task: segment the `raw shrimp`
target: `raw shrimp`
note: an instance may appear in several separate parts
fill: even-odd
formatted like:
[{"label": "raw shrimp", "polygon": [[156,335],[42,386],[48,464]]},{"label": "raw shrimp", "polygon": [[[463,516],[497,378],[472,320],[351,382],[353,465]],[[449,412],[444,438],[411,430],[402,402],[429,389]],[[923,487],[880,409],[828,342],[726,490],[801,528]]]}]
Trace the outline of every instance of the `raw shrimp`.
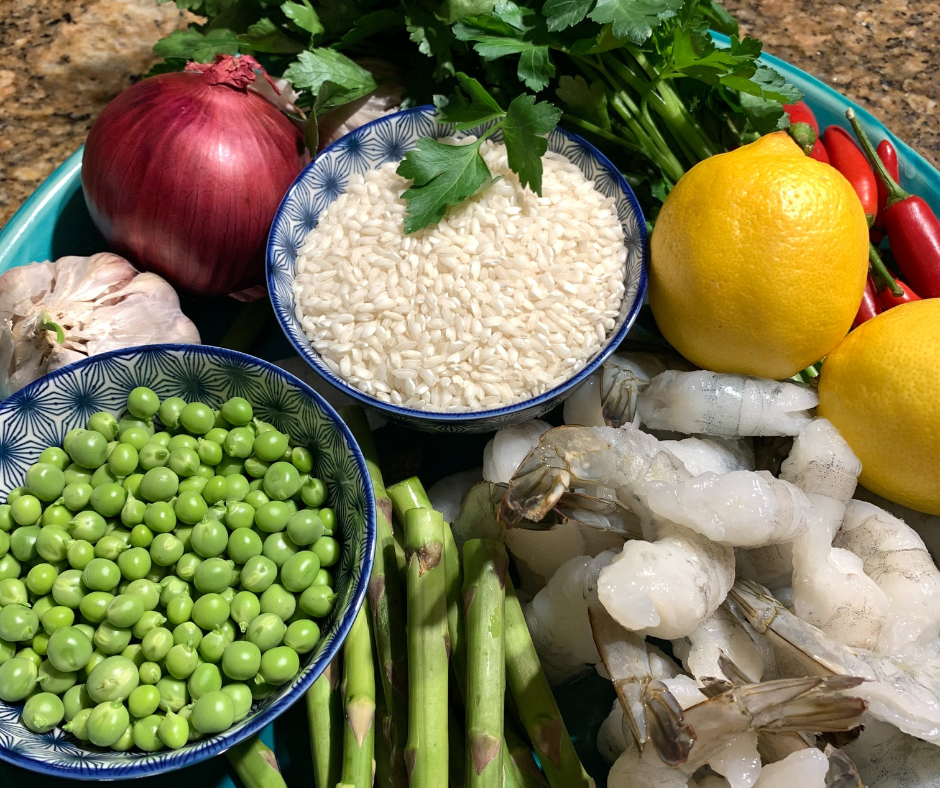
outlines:
[{"label": "raw shrimp", "polygon": [[755,729],[744,733],[730,742],[709,761],[709,766],[720,775],[724,776],[731,788],[751,788],[758,780],[762,769],[760,756],[757,749],[758,733]]},{"label": "raw shrimp", "polygon": [[635,414],[637,395],[649,385],[651,379],[665,370],[666,366],[657,356],[646,353],[618,353],[613,355],[564,402],[564,420],[566,424],[578,424],[584,426],[609,426],[616,427],[632,422]]},{"label": "raw shrimp", "polygon": [[818,396],[810,389],[791,383],[700,370],[692,372],[667,371],[657,376],[638,398],[637,412],[644,426],[654,429],[672,430],[688,434],[703,433],[711,435],[743,436],[795,435],[811,420],[808,411],[818,405]]},{"label": "raw shrimp", "polygon": [[798,660],[804,671],[823,676],[855,676],[866,680],[853,693],[868,701],[871,715],[921,739],[940,745],[940,676],[928,669],[876,654],[868,650],[849,647],[788,611],[763,588],[750,581],[738,579],[731,591],[731,595],[741,611],[758,631],[769,636],[776,650],[784,652]]},{"label": "raw shrimp", "polygon": [[809,748],[792,753],[782,760],[764,767],[754,788],[792,788],[797,784],[802,788],[827,788],[826,777],[829,770],[829,762],[826,756],[818,750],[813,748]]},{"label": "raw shrimp", "polygon": [[542,519],[572,485],[609,487],[618,491],[618,498],[630,505],[620,490],[652,474],[656,478],[658,465],[664,465],[664,473],[670,468],[681,468],[687,477],[688,472],[679,459],[661,447],[657,439],[630,425],[621,428],[565,426],[552,429],[542,434],[536,447],[526,456],[513,475],[499,513],[500,521],[511,527],[522,517],[536,522]]},{"label": "raw shrimp", "polygon": [[842,527],[835,538],[835,545],[850,551],[862,560],[865,574],[883,591],[889,603],[889,612],[876,650],[882,654],[899,655],[909,646],[917,647],[937,638],[940,627],[940,572],[917,533],[903,522],[874,505],[854,500],[849,502]]},{"label": "raw shrimp", "polygon": [[673,651],[682,661],[687,670],[699,681],[709,678],[724,678],[732,681],[732,676],[726,676],[719,662],[722,655],[733,662],[737,669],[747,677],[749,683],[760,682],[763,672],[763,660],[759,650],[745,628],[732,613],[726,603],[722,605],[685,639],[673,641]]},{"label": "raw shrimp", "polygon": [[809,502],[805,494],[793,484],[776,479],[767,472],[735,471],[721,475],[709,472],[679,482],[649,481],[641,497],[653,514],[697,532],[720,544],[731,546],[756,547],[774,543],[789,542],[804,534],[808,528]]},{"label": "raw shrimp", "polygon": [[676,768],[665,765],[657,756],[652,748],[647,748],[642,754],[634,748],[628,747],[620,756],[611,769],[608,777],[607,788],[687,788],[689,776]]},{"label": "raw shrimp", "polygon": [[845,507],[841,502],[823,496],[809,495],[813,507],[810,528],[805,535],[793,543],[793,586],[792,609],[798,616],[849,646],[871,649],[877,644],[888,609],[888,600],[882,590],[865,574],[861,559],[847,550],[832,547],[832,540],[842,523]]},{"label": "raw shrimp", "polygon": [[893,726],[866,716],[863,721],[863,729],[858,739],[846,745],[844,749],[856,764],[867,788],[935,788],[940,780],[940,748],[902,732]]},{"label": "raw shrimp", "polygon": [[803,427],[794,441],[791,452],[780,468],[780,478],[793,483],[806,493],[826,496],[847,504],[855,492],[858,477],[862,468],[861,463],[837,429],[826,419],[818,418]]},{"label": "raw shrimp", "polygon": [[548,423],[538,420],[532,420],[502,428],[495,435],[485,446],[483,456],[483,478],[487,481],[495,483],[508,483],[521,463],[533,448],[538,445],[540,436],[552,427]]},{"label": "raw shrimp", "polygon": [[573,558],[562,564],[547,583],[524,608],[528,628],[546,674],[552,684],[557,684],[582,672],[601,661],[592,634],[588,611],[589,606],[597,603],[597,578],[602,568],[611,562],[615,553],[606,552],[594,559],[584,556]]},{"label": "raw shrimp", "polygon": [[670,451],[682,461],[694,476],[708,471],[721,474],[739,470],[755,470],[755,459],[753,445],[748,438],[727,438],[702,436],[676,440],[662,440],[660,446]]},{"label": "raw shrimp", "polygon": [[940,561],[940,516],[927,514],[913,510],[883,498],[861,486],[857,486],[855,498],[878,506],[904,522],[918,533],[935,561]]},{"label": "raw shrimp", "polygon": [[791,585],[793,568],[793,543],[781,543],[750,549],[739,548],[735,550],[737,575],[753,580],[773,590]]}]

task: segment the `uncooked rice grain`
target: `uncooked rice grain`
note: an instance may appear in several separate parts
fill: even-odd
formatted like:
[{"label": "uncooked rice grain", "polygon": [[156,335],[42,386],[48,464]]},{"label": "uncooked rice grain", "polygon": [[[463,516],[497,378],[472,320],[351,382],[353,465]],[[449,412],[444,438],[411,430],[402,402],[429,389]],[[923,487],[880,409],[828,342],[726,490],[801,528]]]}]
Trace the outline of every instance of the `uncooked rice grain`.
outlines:
[{"label": "uncooked rice grain", "polygon": [[411,183],[396,174],[395,162],[350,178],[345,192],[328,206],[297,255],[293,285],[297,317],[314,348],[330,369],[356,388],[384,402],[426,411],[465,412],[495,408],[530,398],[558,386],[585,366],[617,323],[624,294],[626,251],[613,197],[604,197],[573,163],[554,153],[545,154],[542,197],[523,187],[508,165],[505,145],[485,141],[480,150],[497,182],[448,212],[442,221],[411,235],[404,235],[405,202],[401,196]]}]

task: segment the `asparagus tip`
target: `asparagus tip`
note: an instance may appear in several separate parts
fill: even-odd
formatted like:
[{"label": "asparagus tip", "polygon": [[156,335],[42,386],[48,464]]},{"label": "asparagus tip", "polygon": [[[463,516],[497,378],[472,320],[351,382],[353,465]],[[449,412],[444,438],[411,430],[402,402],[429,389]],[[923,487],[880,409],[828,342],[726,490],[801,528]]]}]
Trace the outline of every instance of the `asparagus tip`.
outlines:
[{"label": "asparagus tip", "polygon": [[484,770],[499,754],[501,745],[501,741],[486,731],[469,734],[469,745],[475,771],[477,775],[481,775]]}]

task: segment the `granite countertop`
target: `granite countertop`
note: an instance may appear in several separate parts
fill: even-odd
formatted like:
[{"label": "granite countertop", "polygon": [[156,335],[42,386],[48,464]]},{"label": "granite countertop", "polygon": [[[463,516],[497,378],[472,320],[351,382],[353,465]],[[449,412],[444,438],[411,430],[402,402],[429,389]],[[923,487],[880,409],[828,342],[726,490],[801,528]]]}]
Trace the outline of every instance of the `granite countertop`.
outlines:
[{"label": "granite countertop", "polygon": [[[149,69],[154,59],[150,48],[159,38],[187,24],[187,14],[169,3],[146,0],[5,0],[0,18],[0,227],[37,186],[82,143],[92,122],[109,100]],[[763,39],[766,50],[811,73],[872,111],[891,129],[936,164],[940,161],[940,0],[869,0],[845,4],[829,0],[725,0],[726,7],[742,22],[742,31]]]}]

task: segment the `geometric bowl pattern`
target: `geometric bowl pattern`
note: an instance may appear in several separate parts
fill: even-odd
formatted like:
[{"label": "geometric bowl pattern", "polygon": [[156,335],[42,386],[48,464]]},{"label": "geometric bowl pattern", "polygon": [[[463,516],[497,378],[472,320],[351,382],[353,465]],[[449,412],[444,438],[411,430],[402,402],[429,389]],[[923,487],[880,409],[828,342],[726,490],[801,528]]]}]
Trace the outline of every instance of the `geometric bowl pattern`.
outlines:
[{"label": "geometric bowl pattern", "polygon": [[59,445],[68,430],[83,425],[92,413],[104,410],[118,416],[124,407],[128,393],[137,385],[152,388],[161,399],[176,395],[188,401],[199,400],[215,408],[234,395],[250,400],[256,414],[310,449],[315,459],[314,472],[326,482],[341,531],[342,552],[336,579],[337,603],[316,649],[304,658],[299,675],[263,701],[256,702],[247,718],[221,734],[194,742],[179,750],[154,753],[102,751],[57,729],[42,736],[31,732],[20,723],[21,705],[0,703],[0,759],[40,772],[69,778],[96,780],[142,777],[178,769],[218,754],[259,731],[301,697],[337,653],[363,601],[372,566],[375,541],[375,513],[372,488],[362,454],[340,417],[319,395],[295,377],[269,363],[241,353],[208,346],[164,344],[117,350],[72,363],[22,388],[0,404],[0,500],[22,481],[26,470],[49,445]]},{"label": "geometric bowl pattern", "polygon": [[[558,127],[548,136],[548,148],[575,163],[602,194],[614,197],[628,252],[625,282],[626,289],[618,322],[604,344],[583,369],[562,384],[534,398],[508,406],[470,413],[433,413],[384,403],[358,390],[329,369],[310,344],[296,316],[292,286],[296,256],[308,233],[316,226],[320,213],[345,190],[349,177],[401,159],[424,136],[443,138],[455,133],[452,125],[435,122],[435,107],[425,106],[392,113],[350,132],[320,153],[299,175],[281,202],[268,238],[266,267],[267,283],[274,310],[283,331],[300,356],[326,381],[366,406],[380,411],[385,417],[415,429],[436,432],[485,432],[542,415],[561,402],[565,395],[585,379],[618,347],[632,325],[644,300],[647,285],[648,253],[646,223],[636,197],[616,167],[589,142]],[[466,133],[478,135],[490,126],[490,122]],[[492,136],[501,142],[501,131]]]}]

